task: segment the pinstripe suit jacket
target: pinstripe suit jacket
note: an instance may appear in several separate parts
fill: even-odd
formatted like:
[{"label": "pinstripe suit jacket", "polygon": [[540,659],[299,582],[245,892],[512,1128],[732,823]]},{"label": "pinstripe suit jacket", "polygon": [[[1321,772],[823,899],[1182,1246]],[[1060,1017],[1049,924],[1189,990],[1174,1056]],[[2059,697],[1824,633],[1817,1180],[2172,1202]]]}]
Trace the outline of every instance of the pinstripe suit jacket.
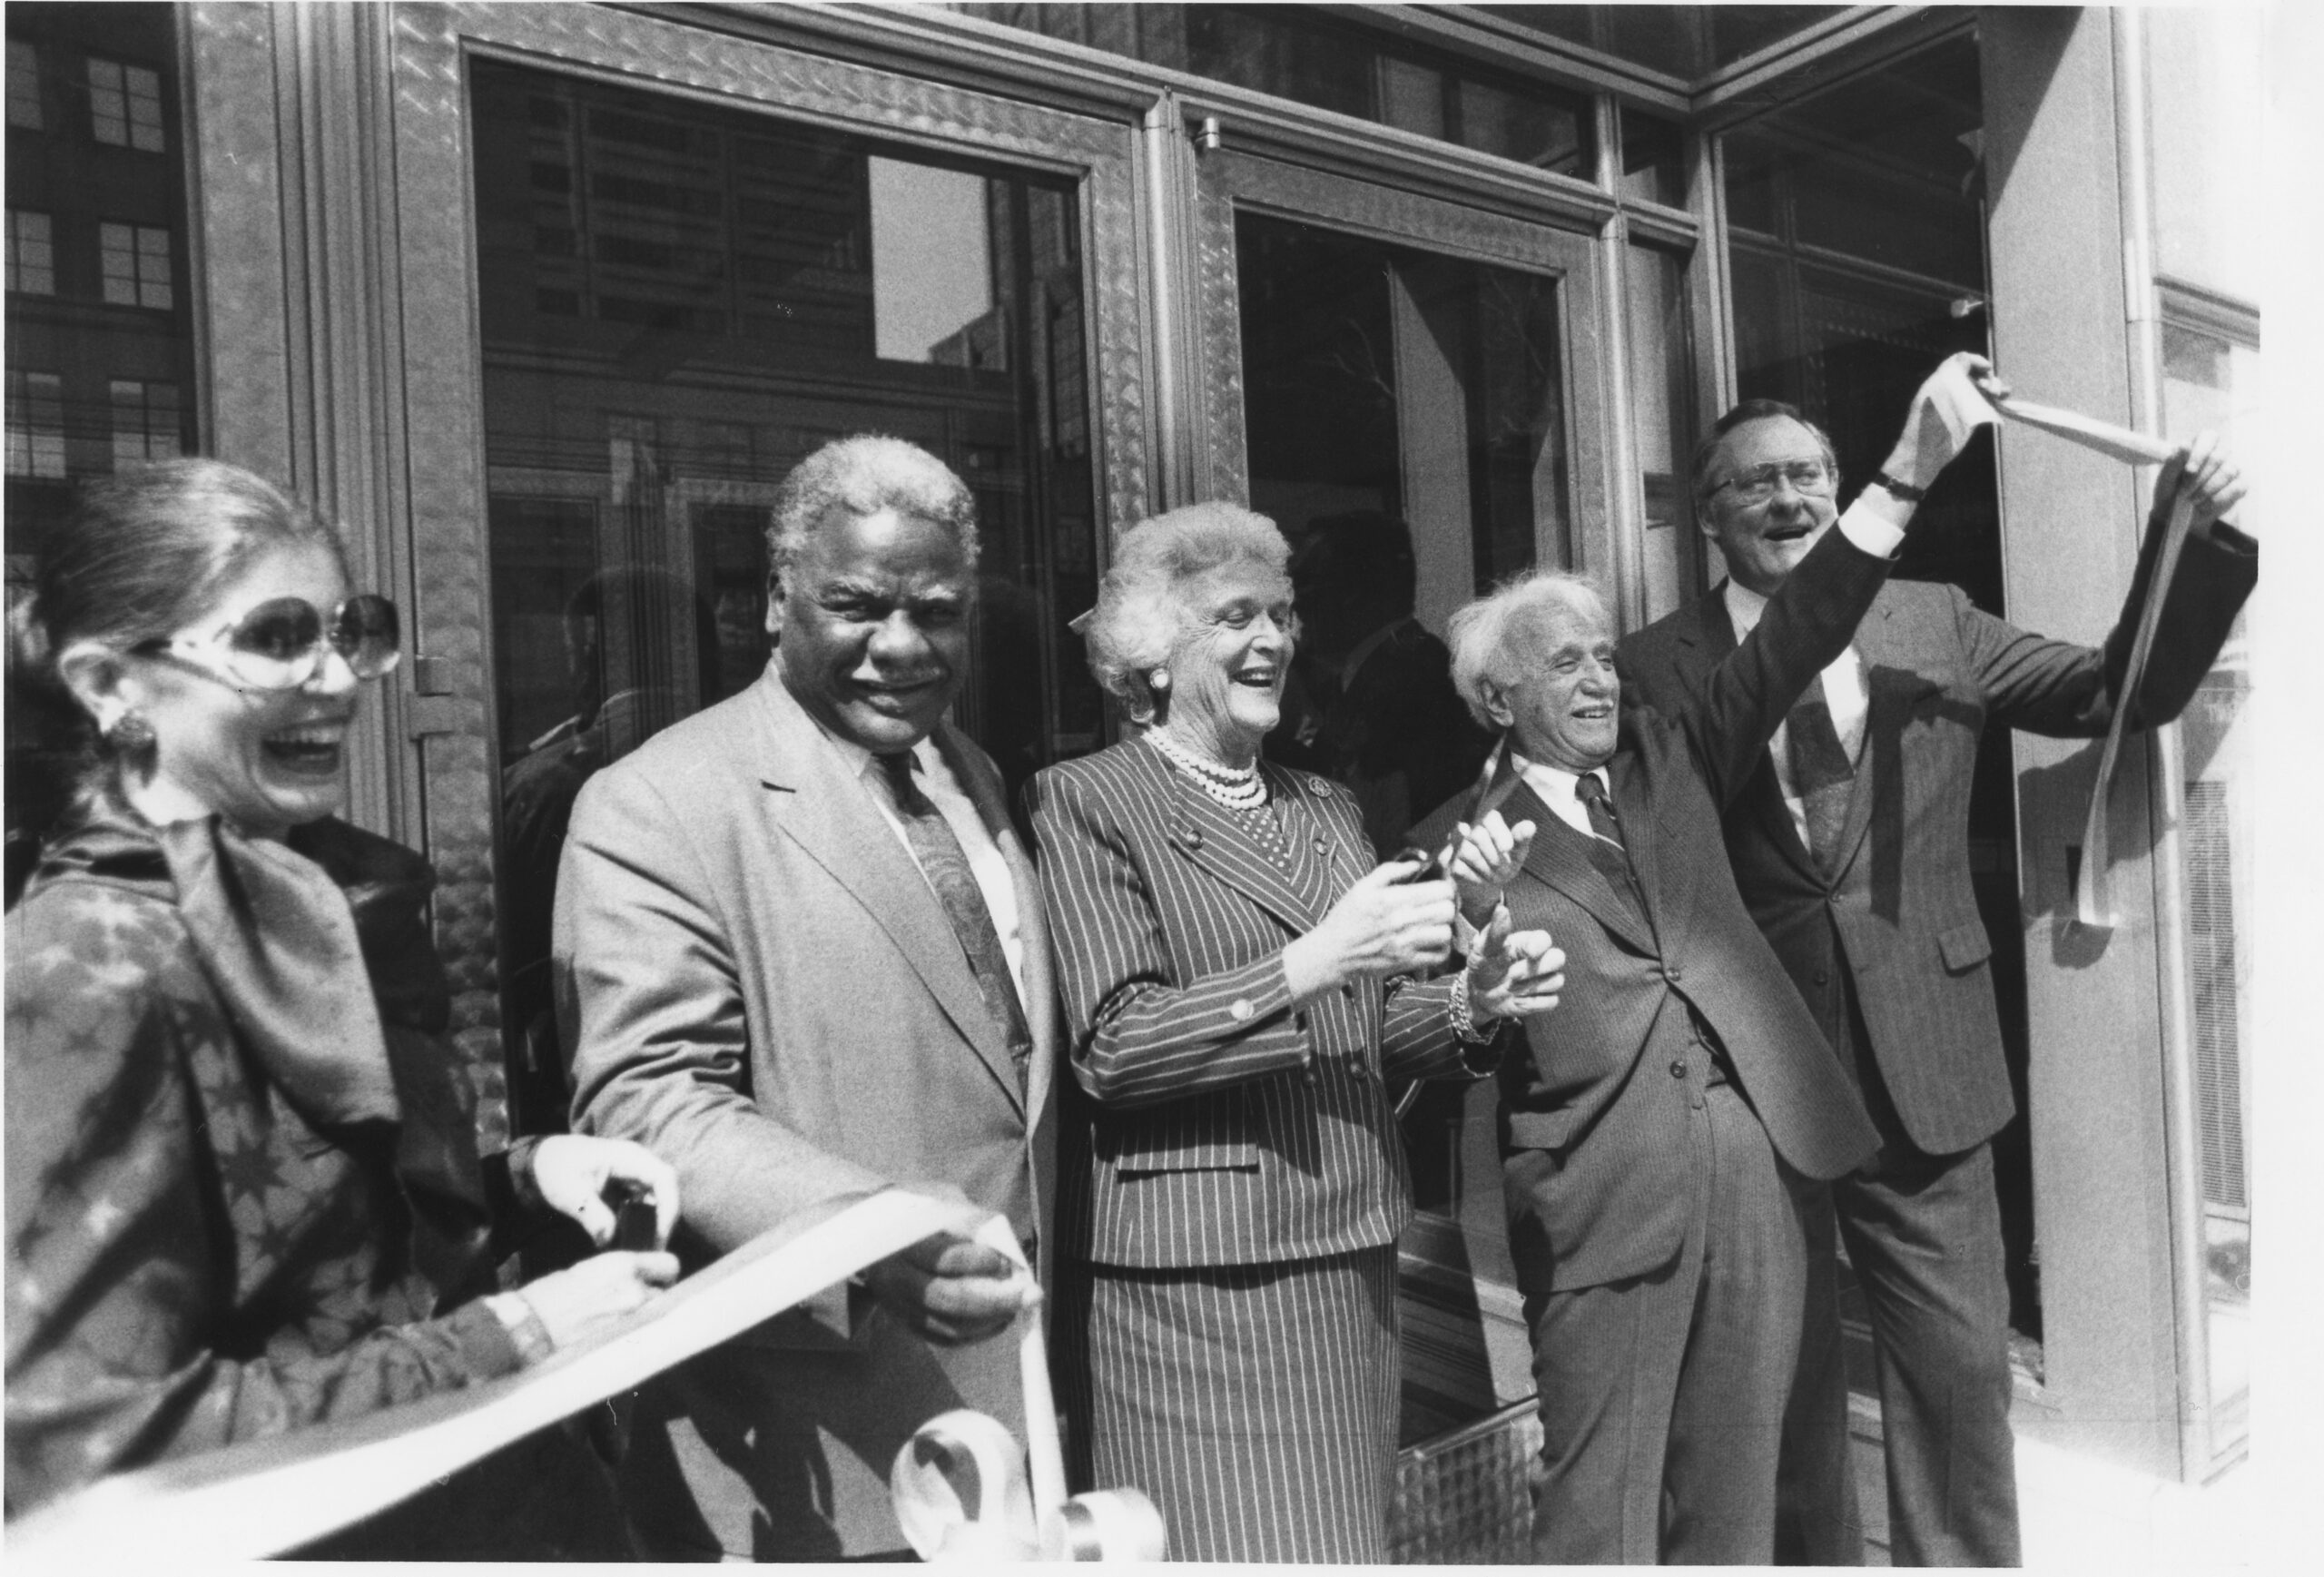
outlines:
[{"label": "pinstripe suit jacket", "polygon": [[[1106,1264],[1155,1267],[1256,1264],[1323,1256],[1393,1243],[1411,1215],[1409,1178],[1384,1079],[1474,1076],[1491,1068],[1490,1049],[1462,1050],[1449,1024],[1449,982],[1362,981],[1295,1010],[1282,964],[1283,948],[1322,919],[1324,910],[1305,904],[1236,822],[1148,744],[1130,741],[1038,774],[1028,792],[1064,1005],[1075,1090],[1066,1099],[1059,1154],[1059,1229],[1062,1253]],[[1261,762],[1287,834],[1325,862],[1333,900],[1374,864],[1353,794],[1322,778]]]},{"label": "pinstripe suit jacket", "polygon": [[[940,901],[860,781],[771,667],[753,687],[665,730],[587,782],[576,801],[558,883],[554,957],[560,1018],[573,1054],[576,1129],[641,1141],[679,1171],[684,1212],[675,1247],[694,1264],[845,1199],[892,1184],[963,1195],[1032,1237],[1041,1215],[1050,1074],[1059,1034],[1036,875],[1009,822],[999,773],[974,744],[943,724],[934,738],[1009,863],[1018,893],[1033,1054],[1025,1090]],[[886,1484],[894,1453],[931,1414],[965,1405],[1014,1421],[1021,1395],[1011,1343],[934,1347],[838,1288],[662,1378],[643,1416],[674,1414],[668,1445],[642,1434],[625,1469],[632,1503],[682,1533],[687,1503],[728,1552],[805,1558],[901,1548]]]},{"label": "pinstripe suit jacket", "polygon": [[[1502,812],[1538,828],[1526,864],[1505,894],[1515,926],[1547,929],[1568,959],[1560,1006],[1528,1023],[1529,1054],[1502,1067],[1501,1130],[1513,1254],[1528,1296],[1596,1285],[1652,1271],[1680,1248],[1692,1192],[1688,1105],[1699,1085],[1666,1073],[1708,1025],[1783,1162],[1810,1178],[1833,1178],[1862,1161],[1877,1140],[1858,1099],[1739,896],[1720,839],[1720,809],[1743,785],[1787,707],[1845,645],[1888,567],[1832,530],[1802,564],[1748,642],[1698,693],[1666,713],[1624,702],[1610,789],[1649,912],[1641,918],[1590,862],[1586,841],[1521,787]],[[1435,847],[1467,806],[1455,800],[1413,834],[1416,844]]]},{"label": "pinstripe suit jacket", "polygon": [[[1827,874],[1800,839],[1767,751],[1726,813],[1725,838],[1744,899],[1834,1045],[1848,1044],[1846,970],[1852,979],[1882,1078],[1912,1142],[1928,1154],[1954,1154],[1993,1136],[2014,1113],[1988,963],[1992,950],[1971,885],[1966,820],[1979,739],[1988,722],[2057,737],[2099,736],[2108,729],[2160,533],[2152,523],[2122,615],[2102,649],[2043,638],[1978,610],[1953,586],[1896,582],[1884,587],[1856,635],[1869,685],[1866,737],[1837,871]],[[2138,705],[2142,722],[2174,719],[2211,665],[2256,577],[2256,547],[2230,526],[2209,542],[2190,540],[2174,579]],[[1627,692],[1665,709],[1684,704],[1736,646],[1722,587],[1622,641],[1619,653]]]}]

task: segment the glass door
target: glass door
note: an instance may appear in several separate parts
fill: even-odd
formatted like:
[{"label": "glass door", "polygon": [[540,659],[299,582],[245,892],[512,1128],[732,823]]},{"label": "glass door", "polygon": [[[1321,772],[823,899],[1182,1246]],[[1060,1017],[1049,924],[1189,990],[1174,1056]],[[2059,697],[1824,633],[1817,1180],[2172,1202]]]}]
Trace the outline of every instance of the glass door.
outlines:
[{"label": "glass door", "polygon": [[[1399,846],[1409,827],[1472,783],[1490,744],[1454,696],[1442,636],[1450,612],[1506,575],[1540,564],[1612,577],[1598,339],[1597,250],[1590,237],[1221,149],[1200,163],[1209,488],[1273,517],[1290,540],[1303,642],[1270,755],[1348,784],[1382,853]],[[1420,1217],[1402,1245],[1405,1370],[1402,1440],[1408,1445],[1475,1421],[1532,1395],[1529,1350],[1506,1246],[1490,1086],[1423,1089],[1403,1118]]]},{"label": "glass door", "polygon": [[[907,438],[949,463],[977,496],[982,546],[970,674],[954,718],[992,754],[1011,790],[1041,765],[1098,744],[1102,702],[1065,621],[1093,603],[1106,521],[1146,513],[1130,129],[739,37],[705,51],[700,31],[643,14],[521,6],[408,10],[399,60],[404,224],[466,215],[467,248],[406,247],[407,278],[449,251],[468,265],[433,282],[474,312],[412,311],[422,349],[466,372],[466,421],[447,421],[422,487],[444,481],[445,510],[419,510],[415,549],[421,684],[459,705],[424,706],[438,733],[423,741],[429,842],[450,901],[438,913],[475,1057],[501,1069],[508,1124],[527,1132],[562,1128],[568,1099],[547,970],[559,859],[574,799],[587,777],[670,724],[756,684],[768,662],[766,534],[779,483],[824,441],[863,431]],[[444,846],[489,827],[488,864]],[[483,862],[479,894],[457,880]]]}]

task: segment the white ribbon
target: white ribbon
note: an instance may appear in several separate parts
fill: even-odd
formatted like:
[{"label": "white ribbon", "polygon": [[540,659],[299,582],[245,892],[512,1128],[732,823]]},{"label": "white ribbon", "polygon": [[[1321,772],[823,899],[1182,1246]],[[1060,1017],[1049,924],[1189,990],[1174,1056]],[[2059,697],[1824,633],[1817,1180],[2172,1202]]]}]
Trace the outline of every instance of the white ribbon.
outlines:
[{"label": "white ribbon", "polygon": [[[2141,689],[2162,607],[2191,523],[2192,503],[2182,495],[2173,499],[2139,615],[2132,649],[2118,691],[2084,823],[2082,857],[2075,877],[2075,912],[2078,923],[2096,929],[2112,929],[2116,922],[2112,896],[2107,805],[2135,696]],[[1949,367],[1978,399],[2018,422],[2044,430],[2129,465],[2163,464],[2177,451],[2173,446],[2155,438],[2067,410],[1992,393],[1971,383],[1965,370]],[[1939,405],[1960,402],[1958,394]],[[1965,430],[1955,428],[1956,446]]]},{"label": "white ribbon", "polygon": [[300,1547],[396,1503],[518,1439],[631,1389],[938,1231],[970,1231],[975,1213],[960,1205],[890,1189],[847,1205],[803,1231],[778,1230],[730,1253],[597,1337],[560,1351],[537,1366],[448,1394],[115,1475],[8,1526],[9,1557],[128,1570],[258,1559]]},{"label": "white ribbon", "polygon": [[[899,1452],[891,1471],[891,1500],[911,1548],[930,1562],[1157,1561],[1164,1557],[1167,1537],[1158,1510],[1137,1489],[1102,1490],[1068,1497],[1039,1308],[1020,1314],[1019,1356],[1027,1439],[1022,1454],[1006,1428],[987,1414],[966,1409],[945,1413],[922,1426]],[[979,1241],[1008,1256],[1029,1278],[1033,1274],[1006,1221],[995,1217],[975,1233]],[[978,1491],[974,1509],[965,1504],[952,1477],[963,1464],[973,1465]]]}]

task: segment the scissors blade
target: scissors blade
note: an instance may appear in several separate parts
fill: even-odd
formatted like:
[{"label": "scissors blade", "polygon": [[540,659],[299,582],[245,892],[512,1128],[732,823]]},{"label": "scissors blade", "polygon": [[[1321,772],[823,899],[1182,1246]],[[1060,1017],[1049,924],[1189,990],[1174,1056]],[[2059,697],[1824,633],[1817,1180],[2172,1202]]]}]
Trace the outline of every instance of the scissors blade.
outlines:
[{"label": "scissors blade", "polygon": [[[1508,736],[1503,734],[1479,772],[1475,798],[1465,823],[1472,827],[1508,799],[1523,779],[1515,753],[1511,747]],[[1458,833],[1450,837],[1433,861],[1435,870],[1449,871],[1458,846]]]}]

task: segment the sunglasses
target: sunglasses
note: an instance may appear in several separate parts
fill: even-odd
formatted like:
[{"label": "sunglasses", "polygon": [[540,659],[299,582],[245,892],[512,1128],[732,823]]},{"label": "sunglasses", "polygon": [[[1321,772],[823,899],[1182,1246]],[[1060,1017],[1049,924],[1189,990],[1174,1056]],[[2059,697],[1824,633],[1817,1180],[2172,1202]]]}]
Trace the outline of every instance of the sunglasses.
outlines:
[{"label": "sunglasses", "polygon": [[300,597],[270,599],[207,635],[178,636],[148,643],[142,649],[167,653],[250,690],[288,690],[308,684],[322,667],[325,646],[340,655],[359,679],[374,680],[393,670],[400,658],[399,614],[388,598],[368,594],[347,598],[327,616]]}]

